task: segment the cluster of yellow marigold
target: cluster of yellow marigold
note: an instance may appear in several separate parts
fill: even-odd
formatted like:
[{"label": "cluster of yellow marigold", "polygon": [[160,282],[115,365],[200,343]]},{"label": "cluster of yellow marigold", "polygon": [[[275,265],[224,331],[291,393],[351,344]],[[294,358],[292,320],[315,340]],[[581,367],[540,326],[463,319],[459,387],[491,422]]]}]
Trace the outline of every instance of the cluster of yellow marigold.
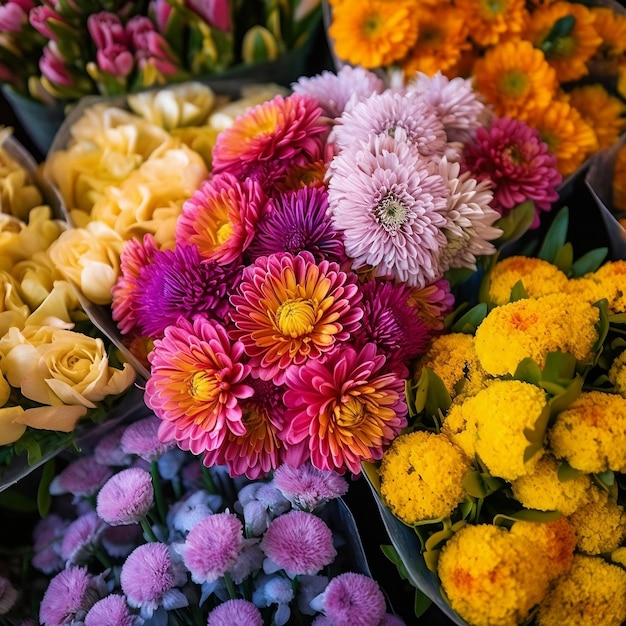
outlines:
[{"label": "cluster of yellow marigold", "polygon": [[[416,369],[417,378],[426,367],[439,376],[453,402],[443,411],[441,429],[417,429],[397,437],[383,457],[379,470],[382,500],[397,517],[409,526],[453,527],[454,531],[441,548],[436,567],[444,594],[453,609],[472,626],[514,626],[533,620],[537,626],[554,626],[562,624],[618,626],[626,620],[626,515],[618,482],[606,478],[626,474],[626,352],[622,342],[611,342],[611,362],[604,364],[604,384],[588,380],[601,345],[598,299],[607,298],[609,321],[626,312],[626,260],[608,262],[595,271],[578,278],[569,278],[555,266],[540,259],[518,256],[500,260],[492,269],[488,300],[493,304],[474,334],[452,333],[436,338]],[[548,384],[535,384],[514,376],[521,361],[530,357],[543,370],[552,351],[575,356],[580,385],[575,393],[559,407],[550,402],[559,394]],[[479,499],[468,486],[470,474],[488,476],[499,485],[483,497],[481,514],[468,518],[466,505]],[[543,512],[532,521],[521,519],[504,525],[493,521],[498,513],[510,515],[515,510]],[[511,300],[512,289],[518,289],[520,280],[527,297]]]},{"label": "cluster of yellow marigold", "polygon": [[492,106],[496,115],[518,118],[539,130],[543,139],[557,158],[557,165],[563,177],[574,173],[588,157],[614,143],[626,126],[626,10],[620,4],[596,6],[562,0],[497,0],[490,2],[474,0],[402,0],[395,2],[380,0],[330,0],[332,15],[329,32],[336,55],[343,61],[370,69],[399,67],[408,80],[420,71],[432,76],[439,70],[451,78],[473,76],[476,88]]}]

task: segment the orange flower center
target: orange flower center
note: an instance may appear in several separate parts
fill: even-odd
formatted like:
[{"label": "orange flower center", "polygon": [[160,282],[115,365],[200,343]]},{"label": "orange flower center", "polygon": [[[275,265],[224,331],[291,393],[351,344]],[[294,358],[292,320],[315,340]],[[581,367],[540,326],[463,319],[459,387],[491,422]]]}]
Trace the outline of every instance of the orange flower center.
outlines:
[{"label": "orange flower center", "polygon": [[229,221],[221,225],[217,230],[217,235],[216,233],[218,244],[222,244],[227,241],[232,237],[234,231],[232,223]]},{"label": "orange flower center", "polygon": [[352,428],[359,425],[364,419],[366,415],[365,407],[363,403],[351,396],[347,401],[339,405],[335,409],[335,418],[336,424],[340,427]]},{"label": "orange flower center", "polygon": [[313,300],[301,298],[293,298],[282,303],[278,308],[276,312],[276,323],[278,328],[282,334],[295,338],[301,337],[309,334],[313,331],[316,318],[316,306]]}]

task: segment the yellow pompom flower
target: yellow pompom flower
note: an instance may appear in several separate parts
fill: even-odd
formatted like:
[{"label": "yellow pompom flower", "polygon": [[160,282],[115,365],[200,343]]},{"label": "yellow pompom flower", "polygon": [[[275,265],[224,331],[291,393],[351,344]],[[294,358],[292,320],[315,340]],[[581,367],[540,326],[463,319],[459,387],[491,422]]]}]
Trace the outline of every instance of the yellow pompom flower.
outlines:
[{"label": "yellow pompom flower", "polygon": [[[545,6],[539,7],[532,12],[527,31],[525,35],[536,47],[544,51],[548,63],[555,68],[559,81],[563,83],[580,79],[589,73],[587,63],[593,56],[603,41],[594,28],[594,16],[588,8],[578,3],[561,1]],[[571,29],[566,33],[556,37],[548,37],[558,21],[572,16],[573,20]]]},{"label": "yellow pompom flower", "polygon": [[599,285],[604,298],[608,299],[609,314],[626,313],[626,260],[620,259],[615,261],[609,261],[600,266],[591,276]]},{"label": "yellow pompom flower", "polygon": [[456,4],[462,12],[469,29],[470,37],[480,47],[493,45],[505,39],[520,35],[526,25],[528,18],[524,0],[456,0]]},{"label": "yellow pompom flower", "polygon": [[608,375],[609,380],[614,386],[616,392],[626,399],[626,349],[619,356],[615,358],[609,370]]},{"label": "yellow pompom flower", "polygon": [[589,502],[570,515],[569,519],[575,529],[577,537],[577,551],[592,555],[608,553],[618,548],[626,537],[626,514],[622,506],[618,504],[615,496],[598,488],[594,488]]},{"label": "yellow pompom flower", "polygon": [[470,471],[472,464],[462,451],[443,434],[436,434],[424,431],[415,431],[397,437],[385,452],[379,469],[382,499],[392,512],[407,525],[413,525],[419,521],[439,518],[449,516],[466,497],[465,491],[461,484],[463,477]]},{"label": "yellow pompom flower", "polygon": [[511,485],[513,496],[526,508],[544,511],[558,511],[564,515],[570,515],[590,500],[589,491],[591,487],[591,478],[586,474],[580,474],[567,480],[559,480],[558,473],[559,462],[552,454],[547,453],[536,463],[530,472],[512,481]]},{"label": "yellow pompom flower", "polygon": [[415,0],[401,0],[397,2],[387,2],[383,0],[363,0],[357,3],[351,2],[332,2],[332,19],[328,31],[329,35],[333,41],[335,52],[339,58],[354,65],[360,65],[369,69],[385,66],[402,59],[418,39],[418,22],[415,18],[417,8]]},{"label": "yellow pompom flower", "polygon": [[594,279],[594,273],[590,273],[577,278],[570,278],[567,284],[565,292],[575,299],[582,300],[591,304],[595,303],[604,297],[601,284]]},{"label": "yellow pompom flower", "polygon": [[534,47],[529,41],[520,40],[501,43],[489,48],[482,57],[478,58],[474,65],[474,80],[476,88],[494,108],[495,114],[501,117],[508,116],[526,121],[548,107],[556,94],[557,82],[555,71],[547,62],[542,52]]},{"label": "yellow pompom flower", "polygon": [[563,626],[568,623],[576,626],[620,626],[626,619],[626,571],[618,566],[607,563],[603,558],[577,554],[568,573],[559,578],[541,603],[536,618],[537,626]]},{"label": "yellow pompom flower", "polygon": [[531,298],[535,298],[554,293],[565,291],[568,281],[567,276],[556,266],[544,260],[535,257],[513,256],[498,261],[494,266],[490,274],[489,293],[490,300],[497,305],[503,305],[510,301],[511,290],[518,281],[522,282],[527,295]]},{"label": "yellow pompom flower", "polygon": [[526,537],[513,535],[507,529],[487,524],[471,525],[467,524],[456,532],[443,546],[438,560],[438,574],[444,591],[452,608],[472,626],[516,626],[527,618],[532,608],[542,600],[548,589],[549,579],[547,561]]},{"label": "yellow pompom flower", "polygon": [[467,403],[465,398],[458,397],[452,403],[444,420],[441,431],[444,434],[460,448],[461,448],[468,458],[474,458],[476,454],[476,444],[477,438],[475,414],[472,411],[472,405]]}]

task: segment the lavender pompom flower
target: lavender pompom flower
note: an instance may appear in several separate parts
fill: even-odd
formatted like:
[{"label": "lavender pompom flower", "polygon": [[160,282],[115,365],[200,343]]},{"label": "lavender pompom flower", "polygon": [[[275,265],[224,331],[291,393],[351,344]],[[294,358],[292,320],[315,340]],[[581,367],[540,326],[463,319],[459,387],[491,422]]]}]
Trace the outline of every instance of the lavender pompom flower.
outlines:
[{"label": "lavender pompom flower", "polygon": [[232,599],[218,605],[209,613],[208,617],[207,626],[232,626],[236,624],[248,626],[263,626],[263,618],[258,608],[250,601],[243,599]]},{"label": "lavender pompom flower", "polygon": [[96,494],[101,487],[113,474],[112,470],[106,466],[99,463],[91,456],[82,456],[69,463],[50,483],[49,490],[52,495],[60,495],[66,493],[70,493],[76,497],[88,497]]},{"label": "lavender pompom flower", "polygon": [[95,511],[91,511],[80,516],[75,520],[69,524],[61,541],[61,556],[65,562],[74,565],[84,565],[95,551],[100,537],[106,527]]},{"label": "lavender pompom flower", "polygon": [[49,575],[63,568],[64,562],[60,555],[62,538],[66,528],[67,528],[68,522],[55,513],[51,513],[36,524],[33,530],[33,550],[34,554],[31,560],[32,566],[43,573]]},{"label": "lavender pompom flower", "polygon": [[143,626],[144,620],[139,616],[132,614],[126,601],[125,597],[119,594],[111,594],[95,603],[86,615],[84,621],[84,626]]},{"label": "lavender pompom flower", "polygon": [[0,615],[7,614],[17,601],[18,596],[18,592],[7,577],[0,575]]},{"label": "lavender pompom flower", "polygon": [[152,415],[129,424],[122,435],[120,441],[120,445],[123,451],[131,455],[135,455],[149,462],[156,461],[168,450],[174,447],[174,442],[164,443],[158,438],[158,431],[161,421],[157,416]]}]

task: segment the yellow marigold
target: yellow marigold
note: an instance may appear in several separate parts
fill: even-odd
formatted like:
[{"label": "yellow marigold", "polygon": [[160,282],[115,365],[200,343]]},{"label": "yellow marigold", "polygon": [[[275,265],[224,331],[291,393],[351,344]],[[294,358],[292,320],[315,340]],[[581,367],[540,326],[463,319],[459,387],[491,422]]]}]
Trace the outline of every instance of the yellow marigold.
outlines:
[{"label": "yellow marigold", "polygon": [[512,481],[511,486],[514,497],[526,508],[547,511],[558,511],[565,515],[571,514],[589,501],[589,491],[592,483],[588,474],[580,474],[567,480],[561,481],[558,477],[558,471],[559,463],[552,454],[547,453],[536,463],[530,472]]},{"label": "yellow marigold", "polygon": [[555,71],[547,62],[542,52],[534,47],[529,41],[520,40],[500,43],[487,50],[483,57],[478,58],[474,65],[474,78],[476,89],[485,96],[486,100],[493,106],[495,114],[502,117],[507,116],[525,120],[550,106],[557,89],[557,83]]},{"label": "yellow marigold", "polygon": [[565,516],[549,522],[516,521],[510,529],[511,535],[527,537],[533,544],[537,552],[547,557],[549,566],[547,567],[549,578],[552,580],[568,572],[572,564],[577,541],[575,529]]},{"label": "yellow marigold", "polygon": [[604,297],[601,284],[594,279],[594,274],[591,273],[584,276],[576,278],[570,278],[566,286],[565,292],[574,298],[593,304]]},{"label": "yellow marigold", "polygon": [[568,517],[575,529],[577,537],[577,547],[579,551],[588,554],[602,554],[610,552],[618,547],[626,537],[626,514],[622,506],[617,503],[615,496],[595,487],[593,499]]},{"label": "yellow marigold", "polygon": [[548,107],[542,110],[533,110],[527,119],[528,124],[539,130],[542,139],[557,158],[557,168],[564,177],[571,175],[581,166],[587,157],[598,150],[598,139],[592,127],[584,121],[578,110],[565,101],[555,99]]},{"label": "yellow marigold", "polygon": [[482,367],[490,374],[496,376],[507,374],[513,375],[519,363],[525,358],[530,357],[542,368],[545,363],[545,357],[550,352],[559,351],[569,353],[581,362],[589,361],[592,355],[592,348],[599,335],[595,326],[599,318],[599,309],[586,302],[577,300],[566,294],[551,294],[535,299],[524,299],[509,303],[492,309],[479,326],[475,334],[475,349]]},{"label": "yellow marigold", "polygon": [[441,551],[438,563],[438,574],[444,591],[452,608],[472,626],[516,626],[525,620],[534,606],[541,601],[547,591],[549,578],[545,558],[541,556],[528,538],[514,535],[504,528],[486,524],[468,525],[464,526],[447,541]]},{"label": "yellow marigold", "polygon": [[567,276],[556,266],[544,260],[535,257],[513,256],[498,261],[494,266],[490,274],[489,297],[491,301],[498,305],[507,304],[510,300],[511,290],[518,281],[522,282],[525,290],[529,297],[535,298],[549,294],[565,291],[568,281]]},{"label": "yellow marigold", "polygon": [[444,435],[421,431],[415,431],[397,437],[385,452],[379,469],[382,499],[392,512],[406,524],[413,525],[422,520],[434,519],[447,516],[465,499],[466,494],[461,484],[464,475],[469,472],[472,466],[470,461],[461,450]]},{"label": "yellow marigold", "polygon": [[528,14],[526,10],[524,0],[456,0],[456,4],[462,12],[469,29],[471,39],[480,46],[489,46],[497,43],[508,37],[519,36],[525,27],[528,19]]},{"label": "yellow marigold", "polygon": [[608,563],[603,558],[578,554],[574,558],[572,566],[567,574],[559,578],[541,603],[536,618],[537,626],[562,626],[566,625],[585,626],[620,626],[626,618],[626,571],[619,567]]},{"label": "yellow marigold", "polygon": [[358,2],[342,2],[333,4],[332,18],[329,30],[329,35],[333,41],[335,52],[339,58],[354,65],[360,65],[369,69],[388,65],[403,58],[418,39],[418,23],[415,17],[417,9],[415,0],[402,0],[398,2],[388,2],[384,0],[362,0]]},{"label": "yellow marigold", "polygon": [[603,295],[608,301],[608,306],[610,314],[622,313],[626,313],[626,260],[620,258],[619,260],[606,262],[595,271],[592,276],[595,281],[599,284]]},{"label": "yellow marigold", "polygon": [[615,392],[620,394],[622,397],[626,398],[626,349],[619,356],[615,358],[608,372],[608,378],[615,388]]},{"label": "yellow marigold", "polygon": [[617,142],[621,134],[626,128],[626,104],[620,99],[610,94],[603,85],[597,83],[574,88],[568,94],[570,104],[579,112],[586,123],[594,129],[597,137],[599,150],[605,149]]},{"label": "yellow marigold", "polygon": [[441,432],[463,450],[467,457],[474,458],[476,454],[476,443],[477,439],[476,422],[476,416],[472,409],[473,405],[466,402],[466,398],[457,397],[453,402],[448,411],[443,423]]},{"label": "yellow marigold", "polygon": [[[626,142],[618,150],[614,164],[613,181],[613,208],[617,211],[626,211]],[[626,228],[626,224],[621,222],[623,227]]]},{"label": "yellow marigold", "polygon": [[432,369],[441,379],[452,399],[460,392],[467,395],[472,395],[484,386],[487,376],[479,363],[474,347],[474,338],[471,334],[459,333],[451,333],[437,336],[432,340],[427,351],[417,362],[414,372],[414,380],[418,379],[424,367]]},{"label": "yellow marigold", "polygon": [[[543,50],[547,60],[556,71],[560,83],[578,80],[589,73],[587,63],[598,49],[602,41],[594,27],[594,14],[582,4],[562,1],[545,6],[539,7],[532,13],[525,36],[538,48]],[[574,20],[571,30],[566,34],[550,39],[549,36],[553,29],[556,22],[568,16],[572,16]]]},{"label": "yellow marigold", "polygon": [[600,473],[610,469],[617,472],[626,472],[626,398],[619,395],[594,390],[583,393],[565,409],[558,414],[548,433],[549,441],[555,456],[566,459],[573,468],[590,473]]},{"label": "yellow marigold", "polygon": [[471,44],[467,38],[468,32],[467,24],[461,11],[448,0],[438,4],[442,6],[420,8],[418,16],[418,39],[401,63],[406,78],[411,79],[419,71],[431,76],[438,71],[445,72],[457,64],[463,51],[471,48]]},{"label": "yellow marigold", "polygon": [[619,564],[626,567],[626,546],[622,546],[612,551],[610,557],[611,561]]}]

